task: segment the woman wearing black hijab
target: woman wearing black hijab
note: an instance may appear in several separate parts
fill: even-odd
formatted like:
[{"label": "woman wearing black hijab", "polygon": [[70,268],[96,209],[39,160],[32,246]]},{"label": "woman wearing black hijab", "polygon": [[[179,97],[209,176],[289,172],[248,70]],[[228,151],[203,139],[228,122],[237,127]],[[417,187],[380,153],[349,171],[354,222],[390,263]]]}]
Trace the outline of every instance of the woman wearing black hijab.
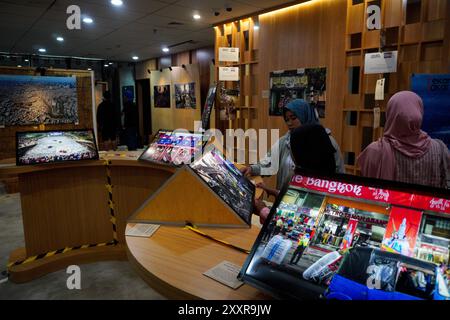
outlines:
[{"label": "woman wearing black hijab", "polygon": [[336,151],[331,143],[328,135],[325,129],[321,125],[315,124],[310,125],[305,125],[298,128],[293,131],[290,138],[292,157],[297,167],[310,171],[314,171],[320,174],[329,175],[336,172],[336,168],[334,154]]},{"label": "woman wearing black hijab", "polygon": [[[334,155],[336,151],[332,144],[326,131],[320,124],[311,124],[309,125],[304,125],[297,128],[291,133],[290,141],[292,158],[295,163],[296,167],[309,171],[325,175],[333,175],[336,171],[336,165]],[[260,222],[263,224],[270,211],[265,205],[263,201],[256,199],[255,202],[255,213],[260,216]]]}]

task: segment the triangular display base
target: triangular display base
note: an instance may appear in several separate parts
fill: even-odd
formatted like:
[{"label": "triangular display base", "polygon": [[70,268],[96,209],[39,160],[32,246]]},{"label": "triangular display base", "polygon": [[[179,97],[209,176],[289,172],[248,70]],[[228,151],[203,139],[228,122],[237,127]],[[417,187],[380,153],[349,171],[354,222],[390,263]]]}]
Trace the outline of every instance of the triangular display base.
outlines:
[{"label": "triangular display base", "polygon": [[229,205],[225,202],[188,166],[183,166],[150,197],[130,218],[127,222],[136,223],[169,224],[178,225],[184,225],[188,222],[198,226],[219,227],[237,227],[248,228],[249,226],[238,214],[231,209]]}]

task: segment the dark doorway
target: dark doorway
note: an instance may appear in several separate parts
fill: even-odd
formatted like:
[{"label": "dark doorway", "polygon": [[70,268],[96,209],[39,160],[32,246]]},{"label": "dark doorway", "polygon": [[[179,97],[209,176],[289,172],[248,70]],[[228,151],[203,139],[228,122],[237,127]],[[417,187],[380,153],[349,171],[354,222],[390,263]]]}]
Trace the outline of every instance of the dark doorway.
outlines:
[{"label": "dark doorway", "polygon": [[150,79],[144,79],[142,80],[137,80],[136,83],[137,90],[136,91],[137,98],[136,100],[139,111],[139,116],[140,120],[139,129],[140,136],[142,137],[142,145],[148,145],[149,141],[149,137],[152,132],[151,122],[151,116]]}]

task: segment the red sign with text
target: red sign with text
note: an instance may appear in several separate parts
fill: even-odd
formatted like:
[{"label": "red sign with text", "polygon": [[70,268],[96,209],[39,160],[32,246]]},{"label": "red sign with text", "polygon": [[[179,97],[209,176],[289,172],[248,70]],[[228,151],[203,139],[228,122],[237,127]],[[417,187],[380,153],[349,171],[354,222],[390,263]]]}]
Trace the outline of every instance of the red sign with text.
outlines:
[{"label": "red sign with text", "polygon": [[299,175],[294,175],[291,181],[291,185],[294,186],[317,191],[344,197],[358,198],[371,201],[395,205],[399,205],[423,210],[439,212],[450,214],[450,200],[436,197],[426,196],[397,191],[376,188],[336,181],[316,178]]}]

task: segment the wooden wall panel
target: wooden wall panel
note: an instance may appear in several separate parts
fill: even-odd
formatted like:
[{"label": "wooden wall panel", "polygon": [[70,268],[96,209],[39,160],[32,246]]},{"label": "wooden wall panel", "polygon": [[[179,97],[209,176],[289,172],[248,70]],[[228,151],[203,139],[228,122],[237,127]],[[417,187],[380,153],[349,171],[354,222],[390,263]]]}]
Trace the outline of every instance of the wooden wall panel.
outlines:
[{"label": "wooden wall panel", "polygon": [[[325,119],[321,119],[322,124],[331,129],[336,139],[340,140],[341,128],[342,108],[347,87],[343,81],[345,70],[345,33],[346,23],[345,18],[347,9],[345,0],[323,0],[299,5],[291,9],[286,9],[279,12],[264,14],[259,17],[260,24],[259,41],[261,50],[259,64],[259,86],[261,91],[269,89],[269,75],[271,71],[313,67],[327,67],[327,83]],[[276,128],[281,129],[280,135],[288,131],[282,117],[269,116],[269,99],[262,99],[260,94],[258,105],[258,119],[256,123],[256,128]]]},{"label": "wooden wall panel", "polygon": [[[0,159],[13,158],[15,157],[15,135],[17,131],[48,130],[73,129],[82,129],[86,128],[93,129],[92,101],[92,92],[91,75],[90,71],[76,70],[47,69],[46,74],[48,76],[70,76],[75,75],[77,78],[77,91],[79,125],[71,124],[49,125],[16,126],[0,128]],[[0,67],[0,74],[17,75],[39,75],[35,72],[35,68],[22,68]]]},{"label": "wooden wall panel", "polygon": [[[173,129],[183,128],[189,130],[194,130],[194,121],[200,121],[201,116],[200,83],[199,67],[196,65],[186,65],[186,69],[179,67],[172,67],[172,71],[164,68],[162,72],[158,71],[151,72],[151,99],[152,121],[152,126],[153,134],[157,132],[160,129]],[[195,82],[196,98],[197,104],[196,109],[176,109],[175,104],[175,91],[174,84],[190,83],[191,82]],[[154,85],[170,85],[171,95],[171,108],[154,108]]]}]

